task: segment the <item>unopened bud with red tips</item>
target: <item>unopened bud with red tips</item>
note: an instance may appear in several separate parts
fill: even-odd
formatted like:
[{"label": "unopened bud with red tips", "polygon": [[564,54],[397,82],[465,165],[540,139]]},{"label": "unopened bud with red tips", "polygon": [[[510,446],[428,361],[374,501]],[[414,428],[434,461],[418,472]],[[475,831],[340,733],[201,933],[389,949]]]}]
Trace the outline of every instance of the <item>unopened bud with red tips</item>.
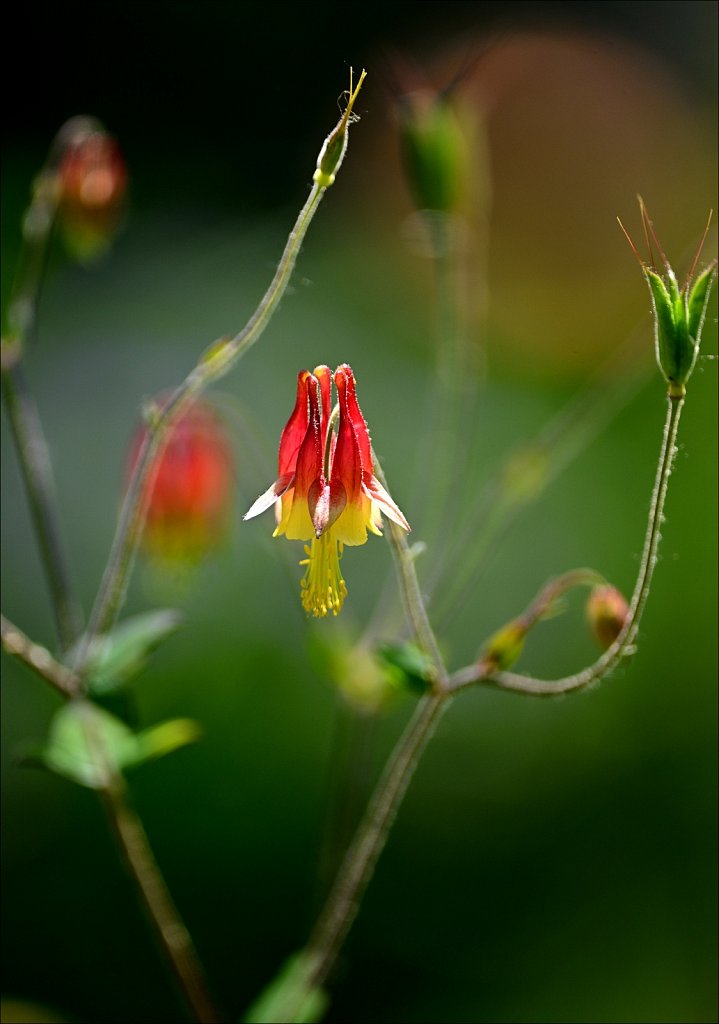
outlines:
[{"label": "unopened bud with red tips", "polygon": [[[225,539],[229,526],[234,475],[234,462],[231,445],[223,424],[213,407],[206,403],[196,402],[170,425],[166,441],[149,472],[146,487],[147,510],[141,545],[148,554],[160,563],[189,565],[195,563]],[[146,435],[144,425],[134,437],[128,462],[128,478],[136,463]]]},{"label": "unopened bud with red tips", "polygon": [[56,171],[56,183],[58,199],[58,215],[66,243],[74,256],[82,261],[88,261],[102,253],[113,238],[123,214],[127,189],[127,170],[117,142],[93,119],[78,118],[68,123],[58,137],[59,156]]},{"label": "unopened bud with red tips", "polygon": [[366,75],[366,70],[362,71],[357,85],[353,89],[353,82],[352,69],[350,69],[350,86],[347,104],[344,113],[335,127],[325,140],[317,160],[317,165],[313,178],[317,185],[322,188],[328,188],[333,184],[346,152],[348,144],[349,126],[360,118],[351,112]]},{"label": "unopened bud with red tips", "polygon": [[591,592],[587,601],[586,612],[588,622],[596,638],[601,646],[606,649],[614,643],[622,631],[627,621],[629,606],[626,599],[620,591],[612,585],[606,584],[594,588]]},{"label": "unopened bud with red tips", "polygon": [[[687,382],[696,363],[711,288],[716,276],[716,259],[693,280],[694,274],[709,226],[709,221],[684,287],[680,288],[676,276],[661,247],[643,201],[639,199],[645,237],[651,254],[649,262],[644,261],[623,225],[619,222],[642,269],[650,291],[654,321],[656,358],[660,369],[667,382],[670,399],[681,399],[685,396]],[[657,248],[663,269],[661,274],[654,263],[652,242]]]}]

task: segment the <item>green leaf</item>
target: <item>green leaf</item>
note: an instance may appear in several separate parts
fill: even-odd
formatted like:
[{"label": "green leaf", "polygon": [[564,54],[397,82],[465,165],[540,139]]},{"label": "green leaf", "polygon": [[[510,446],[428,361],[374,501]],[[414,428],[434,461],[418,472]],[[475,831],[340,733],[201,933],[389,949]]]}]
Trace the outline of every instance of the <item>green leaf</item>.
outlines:
[{"label": "green leaf", "polygon": [[201,731],[198,724],[188,719],[171,720],[135,734],[122,721],[90,701],[70,701],[59,709],[52,720],[47,746],[39,751],[31,751],[22,759],[25,764],[41,764],[53,772],[89,788],[100,789],[105,787],[124,770],[165,755],[197,739]]},{"label": "green leaf", "polygon": [[385,664],[398,672],[400,681],[411,689],[425,692],[432,677],[433,667],[431,659],[415,645],[409,642],[401,645],[384,645],[377,649],[377,655]]},{"label": "green leaf", "polygon": [[161,757],[198,740],[202,734],[202,729],[198,723],[189,719],[174,719],[157,725],[143,731],[135,736],[136,750],[131,762],[126,763],[135,765]]},{"label": "green leaf", "polygon": [[134,753],[135,738],[129,728],[113,716],[88,701],[70,701],[57,711],[52,721],[47,745],[40,755],[41,762],[52,771],[89,788],[99,789],[108,785]]},{"label": "green leaf", "polygon": [[279,972],[249,1008],[242,1020],[247,1024],[267,1024],[280,1021],[286,1024],[315,1024],[322,1020],[329,1003],[329,997],[321,987],[309,987],[307,983],[307,966],[306,957],[300,953],[292,956],[285,962]]},{"label": "green leaf", "polygon": [[141,614],[121,622],[109,633],[97,638],[91,649],[87,662],[90,693],[102,694],[119,689],[140,672],[151,652],[176,631],[183,622],[182,613],[171,609],[164,609]]}]

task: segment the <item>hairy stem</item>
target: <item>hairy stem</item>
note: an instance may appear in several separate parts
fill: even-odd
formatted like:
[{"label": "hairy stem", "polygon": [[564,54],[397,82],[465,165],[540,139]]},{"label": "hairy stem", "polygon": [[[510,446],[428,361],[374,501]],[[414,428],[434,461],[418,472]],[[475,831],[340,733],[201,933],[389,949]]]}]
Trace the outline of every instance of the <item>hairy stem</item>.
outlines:
[{"label": "hairy stem", "polygon": [[428,694],[421,700],[387,764],[362,821],[346,854],[324,908],[302,954],[302,974],[296,978],[284,1004],[266,1024],[279,1024],[294,1021],[309,991],[322,985],[332,968],[359,909],[360,904],[399,807],[411,780],[420,757],[430,738],[441,714],[450,701],[446,694]]}]

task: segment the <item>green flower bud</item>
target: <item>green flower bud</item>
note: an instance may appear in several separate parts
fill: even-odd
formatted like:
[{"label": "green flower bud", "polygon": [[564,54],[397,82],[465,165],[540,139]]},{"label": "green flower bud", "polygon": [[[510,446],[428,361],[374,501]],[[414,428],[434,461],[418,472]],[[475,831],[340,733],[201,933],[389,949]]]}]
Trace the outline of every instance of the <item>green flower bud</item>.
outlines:
[{"label": "green flower bud", "polygon": [[446,213],[454,207],[460,192],[465,164],[465,143],[458,120],[446,97],[442,94],[434,95],[423,92],[412,94],[404,99],[400,128],[400,133],[406,173],[418,208],[435,210]]},{"label": "green flower bud", "polygon": [[352,109],[367,72],[363,70],[356,87],[352,89],[352,69],[350,69],[350,88],[347,106],[337,125],[325,140],[317,160],[317,166],[313,177],[318,186],[325,189],[332,185],[346,153],[348,142],[348,133],[349,125],[359,119],[357,115],[352,114]]},{"label": "green flower bud", "polygon": [[643,202],[640,197],[640,207],[645,236],[651,248],[650,237],[659,251],[665,272],[659,273],[653,263],[649,264],[642,259],[623,225],[619,222],[642,269],[650,290],[654,320],[656,358],[660,369],[669,387],[669,397],[676,399],[684,397],[688,380],[696,363],[711,288],[716,274],[716,260],[701,272],[696,280],[691,282],[709,225],[706,230],[685,285],[680,289],[674,272],[662,250]]}]

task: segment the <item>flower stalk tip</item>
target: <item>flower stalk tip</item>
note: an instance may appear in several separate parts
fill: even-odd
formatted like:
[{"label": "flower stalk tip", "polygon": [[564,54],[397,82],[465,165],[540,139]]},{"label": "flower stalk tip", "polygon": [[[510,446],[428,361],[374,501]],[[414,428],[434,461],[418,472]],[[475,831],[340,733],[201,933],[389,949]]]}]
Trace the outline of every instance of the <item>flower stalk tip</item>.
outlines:
[{"label": "flower stalk tip", "polygon": [[359,115],[352,112],[356,100],[366,75],[364,68],[356,85],[353,89],[353,69],[350,67],[350,86],[347,105],[342,116],[333,130],[326,138],[317,160],[317,164],[313,179],[320,188],[326,189],[332,185],[346,153],[348,143],[349,125],[359,120]]},{"label": "flower stalk tip", "polygon": [[[619,218],[618,222],[644,274],[651,296],[655,335],[655,350],[658,365],[668,385],[669,398],[675,400],[682,399],[686,392],[686,384],[696,363],[710,292],[717,272],[715,259],[694,279],[694,275],[708,231],[711,213],[685,283],[680,289],[675,273],[662,248],[643,200],[639,196],[639,202],[644,236],[649,256],[648,260],[643,259],[631,237]],[[654,253],[655,246],[660,260],[655,260]],[[663,269],[658,269],[658,261]]]}]

